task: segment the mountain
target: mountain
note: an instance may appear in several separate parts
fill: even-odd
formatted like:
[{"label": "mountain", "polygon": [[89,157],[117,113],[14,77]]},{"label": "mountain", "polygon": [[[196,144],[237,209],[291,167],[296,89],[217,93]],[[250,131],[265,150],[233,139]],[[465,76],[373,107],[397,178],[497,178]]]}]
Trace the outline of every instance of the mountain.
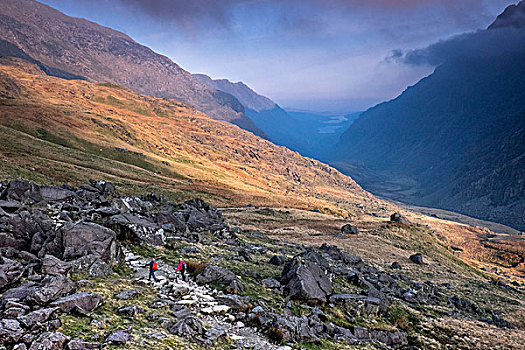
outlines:
[{"label": "mountain", "polygon": [[167,57],[157,54],[147,47],[137,43],[125,34],[83,19],[69,17],[50,7],[32,0],[0,0],[0,39],[3,43],[0,47],[9,51],[18,50],[20,55],[25,55],[54,71],[67,73],[72,78],[80,78],[95,82],[109,82],[128,87],[139,93],[164,98],[175,98],[190,104],[214,118],[230,122],[259,135],[265,136],[245,114],[242,106],[233,96],[207,87]]},{"label": "mountain", "polygon": [[333,146],[340,135],[359,115],[359,113],[348,115],[331,116],[302,112],[288,112],[270,99],[257,93],[242,82],[233,83],[226,79],[212,79],[208,76],[203,74],[193,74],[197,79],[209,87],[235,96],[244,107],[247,115],[269,138],[273,142],[299,152],[303,155],[321,159],[325,156],[325,151]]},{"label": "mountain", "polygon": [[[369,109],[343,134],[333,157],[340,170],[364,167],[368,170],[353,174],[360,184],[373,192],[420,205],[449,209],[479,218],[507,224],[521,230],[525,229],[525,119],[525,29],[517,28],[515,19],[520,18],[524,2],[506,10],[489,29],[460,37],[449,42],[437,44],[449,54],[432,74],[406,90],[397,98]],[[394,179],[392,185],[385,185],[384,178]]]},{"label": "mountain", "polygon": [[515,5],[511,5],[506,8],[503,13],[499,15],[495,21],[488,27],[489,29],[504,28],[512,27],[517,28],[525,28],[525,2],[521,1],[521,2]]}]

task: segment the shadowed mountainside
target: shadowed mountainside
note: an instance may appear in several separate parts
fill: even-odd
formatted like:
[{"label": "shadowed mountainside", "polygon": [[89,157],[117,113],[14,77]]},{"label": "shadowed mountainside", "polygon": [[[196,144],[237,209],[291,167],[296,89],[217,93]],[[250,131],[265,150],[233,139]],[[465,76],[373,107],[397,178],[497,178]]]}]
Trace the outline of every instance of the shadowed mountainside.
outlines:
[{"label": "shadowed mountainside", "polygon": [[190,104],[214,118],[230,122],[261,136],[265,136],[244,113],[244,108],[233,96],[207,87],[202,84],[189,73],[168,58],[158,54],[146,47],[137,43],[125,34],[83,19],[69,17],[50,7],[32,0],[0,0],[0,39],[4,40],[50,69],[68,73],[73,78],[82,77],[93,82],[109,82],[128,87],[136,92],[158,97],[175,98]]},{"label": "shadowed mountainside", "polygon": [[[436,44],[438,49],[448,50],[449,57],[428,77],[408,89],[396,99],[379,105],[367,111],[342,135],[336,153],[332,157],[338,169],[350,169],[360,163],[371,170],[372,176],[367,176],[365,171],[351,174],[370,191],[411,203],[457,211],[472,216],[509,225],[521,230],[525,229],[525,91],[525,30],[517,28],[512,20],[509,27],[502,27],[506,18],[522,18],[511,14],[512,10],[519,11],[525,6],[521,2],[519,7],[512,7],[497,19],[492,29],[458,37],[448,42]],[[399,179],[395,190],[387,189],[383,181],[378,181],[372,177]]]}]

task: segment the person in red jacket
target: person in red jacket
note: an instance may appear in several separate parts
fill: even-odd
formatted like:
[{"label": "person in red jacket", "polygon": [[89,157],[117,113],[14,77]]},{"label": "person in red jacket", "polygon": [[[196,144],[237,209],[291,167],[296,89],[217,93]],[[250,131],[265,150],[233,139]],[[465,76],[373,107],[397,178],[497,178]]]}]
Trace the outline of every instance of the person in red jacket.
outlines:
[{"label": "person in red jacket", "polygon": [[151,279],[152,276],[154,280],[156,282],[158,282],[158,280],[155,275],[156,270],[157,272],[158,266],[158,265],[154,258],[152,258],[151,262],[148,264],[149,268],[149,274],[148,281],[152,280]]}]

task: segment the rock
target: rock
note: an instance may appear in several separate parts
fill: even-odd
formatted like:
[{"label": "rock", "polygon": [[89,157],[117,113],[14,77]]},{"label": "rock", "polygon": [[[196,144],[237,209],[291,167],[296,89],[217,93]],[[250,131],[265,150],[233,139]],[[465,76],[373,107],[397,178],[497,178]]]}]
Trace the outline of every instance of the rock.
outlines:
[{"label": "rock", "polygon": [[77,273],[85,274],[91,277],[105,277],[114,274],[110,266],[98,256],[93,254],[89,254],[78,259],[71,261],[70,263],[72,267],[72,272]]},{"label": "rock", "polygon": [[70,271],[72,267],[70,263],[62,261],[54,256],[47,254],[42,260],[42,273],[53,275],[66,275]]},{"label": "rock", "polygon": [[[12,200],[0,200],[0,210],[1,208],[4,212],[6,216],[7,213],[14,213],[18,210],[22,208],[22,204],[20,202]],[[2,215],[0,215],[0,216],[4,216]]]},{"label": "rock", "polygon": [[135,305],[131,305],[133,306],[128,306],[119,308],[117,311],[118,313],[123,314],[127,316],[131,317],[137,314],[139,310],[139,308]]},{"label": "rock", "polygon": [[197,317],[193,316],[189,316],[181,320],[174,325],[170,328],[170,332],[175,335],[183,337],[188,337],[199,336],[203,334],[203,328],[202,323]]},{"label": "rock", "polygon": [[179,305],[174,305],[172,308],[172,313],[173,317],[177,320],[181,320],[191,315],[191,312],[187,307]]},{"label": "rock", "polygon": [[[327,274],[313,258],[316,255],[310,255],[309,258],[304,260],[299,257],[295,257],[284,266],[281,277],[281,284],[284,285],[284,290],[287,296],[292,299],[298,299],[312,301],[319,301],[326,302],[328,297],[332,292],[331,282]],[[323,258],[319,257],[319,260]]]},{"label": "rock", "polygon": [[189,245],[191,246],[186,246],[181,249],[180,252],[182,254],[196,254],[200,253],[201,249],[197,246],[193,246]]},{"label": "rock", "polygon": [[[364,263],[361,258],[345,252],[341,251],[338,247],[334,245],[330,245],[323,243],[319,249],[327,254],[334,260],[339,261],[343,263],[347,266],[353,267],[359,270],[364,267]],[[327,269],[327,262],[319,262]]]},{"label": "rock", "polygon": [[225,289],[225,290],[227,293],[236,294],[242,293],[244,291],[244,287],[240,280],[239,279],[235,279],[231,281]]},{"label": "rock", "polygon": [[116,297],[117,299],[126,300],[132,299],[140,295],[140,291],[139,291],[135,289],[133,289],[129,290],[123,291],[116,295]]},{"label": "rock", "polygon": [[70,350],[78,350],[97,349],[101,349],[101,344],[99,343],[91,342],[87,342],[81,339],[72,339],[67,345],[67,349]]},{"label": "rock", "polygon": [[205,314],[223,314],[227,312],[231,309],[231,307],[224,305],[215,305],[217,306],[212,306],[201,309],[200,311]]},{"label": "rock", "polygon": [[275,255],[270,258],[269,263],[273,265],[280,266],[284,264],[284,262],[288,259],[284,256],[279,255]]},{"label": "rock", "polygon": [[492,313],[492,323],[496,326],[503,329],[513,329],[516,327],[512,323],[499,316],[494,313]]},{"label": "rock", "polygon": [[330,302],[335,304],[344,305],[347,310],[351,313],[355,315],[363,316],[374,315],[378,315],[382,312],[386,311],[388,305],[387,305],[379,298],[369,296],[352,294],[335,294],[329,297]]},{"label": "rock", "polygon": [[246,310],[249,306],[250,298],[247,296],[242,296],[230,294],[225,294],[221,296],[216,297],[219,302],[229,306],[235,310],[235,311],[239,311]]},{"label": "rock", "polygon": [[203,271],[196,277],[196,282],[201,284],[214,282],[218,282],[227,285],[233,281],[237,281],[237,277],[234,273],[227,269],[218,266],[212,265],[208,265],[210,266],[205,267]]},{"label": "rock", "polygon": [[23,266],[17,261],[6,258],[0,256],[0,290],[16,282],[22,277],[24,270]]},{"label": "rock", "polygon": [[49,350],[62,350],[69,339],[63,334],[59,332],[45,332],[40,335],[37,340],[32,343],[29,350],[40,350],[44,349]]},{"label": "rock", "polygon": [[62,239],[64,250],[63,259],[75,259],[90,254],[96,255],[106,262],[112,264],[117,264],[122,261],[123,255],[121,247],[119,242],[117,242],[115,232],[105,227],[93,223],[89,223],[79,222],[81,223],[68,224],[61,229]]},{"label": "rock", "polygon": [[106,343],[116,345],[123,345],[127,343],[131,340],[131,335],[126,331],[120,330],[116,330],[118,331],[112,332],[108,337],[107,336]]},{"label": "rock", "polygon": [[370,337],[369,331],[367,328],[358,326],[354,326],[353,328],[352,326],[352,331],[355,337],[360,340],[368,340]]},{"label": "rock", "polygon": [[421,253],[418,253],[411,255],[409,258],[413,263],[421,265],[423,264],[423,255]]},{"label": "rock", "polygon": [[126,240],[138,243],[144,242],[156,246],[162,246],[166,244],[166,235],[164,230],[151,220],[129,213],[112,216],[105,225],[112,229],[117,233],[120,240]]},{"label": "rock", "polygon": [[9,300],[24,302],[27,297],[35,292],[36,288],[41,287],[35,282],[27,282],[18,287],[12,288],[5,291],[2,295],[2,302],[5,303]]},{"label": "rock", "polygon": [[273,288],[277,288],[281,287],[280,282],[273,278],[266,278],[261,281],[264,287],[271,289]]},{"label": "rock", "polygon": [[39,189],[43,200],[50,203],[55,202],[59,202],[70,201],[77,197],[76,193],[70,190],[53,186],[43,186]]},{"label": "rock", "polygon": [[402,269],[402,267],[398,262],[394,262],[391,264],[391,268],[394,269]]},{"label": "rock", "polygon": [[370,333],[370,339],[378,341],[387,345],[391,347],[400,347],[404,345],[408,344],[407,335],[404,331],[393,331],[371,330]]},{"label": "rock", "polygon": [[17,320],[13,319],[2,319],[0,322],[0,344],[15,343],[21,338],[24,333],[23,329],[21,328],[20,324]]},{"label": "rock", "polygon": [[356,225],[346,224],[345,225],[341,227],[341,233],[344,234],[348,234],[355,235],[359,234],[359,230]]},{"label": "rock", "polygon": [[57,307],[52,307],[54,308],[49,308],[39,309],[29,313],[29,314],[19,317],[19,321],[22,322],[25,327],[30,329],[36,326],[38,326],[49,320],[51,317],[58,309]]},{"label": "rock", "polygon": [[95,293],[91,292],[83,292],[71,295],[62,298],[52,303],[50,306],[55,307],[59,307],[63,312],[69,313],[77,308],[85,312],[90,312],[99,307],[103,302],[103,298],[99,295]]},{"label": "rock", "polygon": [[51,302],[59,298],[64,295],[74,292],[76,287],[74,282],[70,280],[64,276],[60,275],[56,276],[48,276],[42,280],[42,285],[34,288],[32,292],[27,296],[26,300],[30,302],[36,303],[42,305],[46,305]]},{"label": "rock", "polygon": [[226,332],[224,328],[220,326],[215,326],[205,332],[205,336],[209,341],[213,342],[225,337],[226,337]]},{"label": "rock", "polygon": [[397,213],[393,213],[390,217],[390,221],[393,223],[395,223],[410,227],[412,224],[407,218],[400,214],[396,212]]},{"label": "rock", "polygon": [[16,180],[9,182],[6,188],[2,194],[2,199],[13,200],[21,202],[21,203],[30,205],[42,201],[42,197],[41,195],[39,186],[25,180]]}]

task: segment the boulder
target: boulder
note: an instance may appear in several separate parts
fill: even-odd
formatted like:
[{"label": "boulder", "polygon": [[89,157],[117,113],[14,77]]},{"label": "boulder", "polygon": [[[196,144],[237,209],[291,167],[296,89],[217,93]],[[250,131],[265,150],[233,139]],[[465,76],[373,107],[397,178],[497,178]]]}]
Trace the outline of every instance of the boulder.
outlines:
[{"label": "boulder", "polygon": [[237,279],[237,277],[234,273],[227,269],[214,265],[210,265],[204,268],[204,269],[196,278],[197,283],[203,284],[206,283],[217,282],[225,284],[229,284],[232,281]]},{"label": "boulder", "polygon": [[50,306],[55,307],[59,307],[63,311],[67,313],[71,312],[77,308],[85,312],[90,312],[97,308],[103,304],[103,298],[99,295],[95,293],[91,292],[82,292],[64,297],[52,303]]},{"label": "boulder", "polygon": [[411,255],[409,258],[413,263],[421,265],[423,264],[423,255],[421,253],[418,253]]},{"label": "boulder", "polygon": [[390,217],[390,222],[399,224],[410,227],[412,224],[408,219],[399,213],[395,212],[397,213],[393,213]]},{"label": "boulder", "polygon": [[132,299],[136,297],[140,294],[140,293],[141,292],[135,289],[133,289],[129,290],[123,291],[116,295],[116,297],[117,299],[126,300]]},{"label": "boulder", "polygon": [[[7,213],[14,213],[18,210],[22,208],[22,204],[20,202],[13,200],[0,200],[0,208],[4,213],[4,215],[7,215]],[[0,216],[4,216],[2,215],[0,215]]]},{"label": "boulder", "polygon": [[105,227],[92,223],[79,222],[74,224],[68,224],[61,229],[63,247],[64,251],[63,256],[64,259],[75,259],[90,254],[96,255],[106,262],[112,264],[118,264],[123,258],[122,250],[119,242],[117,242],[115,232]]},{"label": "boulder", "polygon": [[46,305],[51,302],[61,297],[70,293],[74,292],[76,288],[75,283],[64,276],[60,275],[56,276],[49,276],[49,275],[43,279],[40,286],[35,287],[30,295],[27,296],[26,300],[30,302],[39,304],[40,305]]},{"label": "boulder", "polygon": [[2,303],[4,304],[9,300],[22,302],[26,300],[26,298],[34,293],[37,288],[40,288],[40,285],[35,282],[31,281],[23,284],[18,287],[7,289],[2,295]]},{"label": "boulder", "polygon": [[199,318],[194,316],[190,316],[181,320],[174,325],[169,329],[170,333],[182,337],[187,337],[202,336],[204,329],[202,323]]},{"label": "boulder", "polygon": [[52,307],[54,308],[49,308],[39,309],[32,312],[26,315],[19,317],[19,321],[22,322],[25,327],[30,329],[36,326],[38,326],[49,320],[51,317],[58,309],[57,307]]},{"label": "boulder", "polygon": [[2,319],[0,322],[0,344],[16,343],[21,338],[24,333],[23,329],[21,328],[20,324],[17,320],[13,319]]},{"label": "boulder", "polygon": [[106,343],[116,345],[123,345],[127,343],[131,340],[131,336],[128,331],[121,330],[117,330],[109,335],[106,340]]},{"label": "boulder", "polygon": [[164,230],[151,220],[129,213],[112,216],[105,225],[112,229],[117,233],[120,240],[126,240],[138,243],[145,243],[157,246],[162,246],[166,244],[166,234]]},{"label": "boulder", "polygon": [[313,259],[313,255],[309,255],[307,259],[303,259],[299,256],[294,258],[284,266],[281,277],[281,284],[284,285],[284,291],[287,296],[292,299],[297,299],[311,301],[317,301],[326,302],[328,296],[332,294],[331,281],[325,270],[316,262],[322,259]]},{"label": "boulder", "polygon": [[42,262],[42,273],[53,275],[66,275],[70,271],[72,267],[70,263],[62,261],[54,256],[48,254],[43,257]]},{"label": "boulder", "polygon": [[359,234],[359,230],[357,226],[349,224],[345,224],[345,225],[341,227],[341,233],[344,234],[348,234],[355,235]]},{"label": "boulder", "polygon": [[29,350],[40,350],[44,349],[49,350],[63,350],[66,343],[69,339],[63,334],[59,332],[45,332],[40,335],[37,340],[32,343]]},{"label": "boulder", "polygon": [[16,282],[22,277],[24,270],[23,266],[17,261],[9,259],[5,257],[0,257],[0,290]]},{"label": "boulder", "polygon": [[391,264],[391,268],[394,269],[402,269],[402,267],[398,262],[394,262]]},{"label": "boulder", "polygon": [[43,200],[41,195],[39,186],[25,180],[15,180],[8,183],[5,189],[1,195],[0,193],[0,199],[15,200],[29,205],[37,203]]},{"label": "boulder", "polygon": [[43,200],[50,203],[55,202],[59,202],[68,201],[72,200],[78,196],[72,191],[64,188],[52,186],[43,186],[39,188]]}]

